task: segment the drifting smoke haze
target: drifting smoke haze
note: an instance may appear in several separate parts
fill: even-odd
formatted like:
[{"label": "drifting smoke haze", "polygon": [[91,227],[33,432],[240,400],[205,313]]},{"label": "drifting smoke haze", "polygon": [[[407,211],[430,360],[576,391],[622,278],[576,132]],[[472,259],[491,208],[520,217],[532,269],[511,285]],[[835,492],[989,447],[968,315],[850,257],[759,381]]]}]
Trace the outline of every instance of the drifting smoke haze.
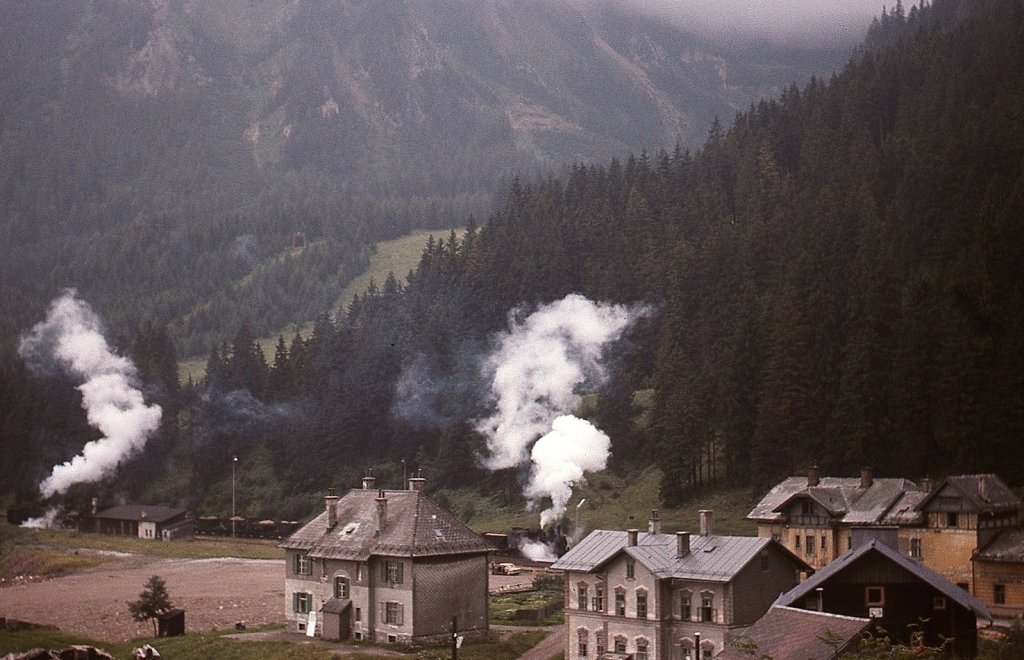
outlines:
[{"label": "drifting smoke haze", "polygon": [[495,413],[477,424],[477,430],[486,437],[489,454],[483,461],[491,471],[532,463],[531,477],[524,493],[532,504],[546,497],[552,499],[553,507],[542,513],[542,525],[548,525],[561,517],[575,485],[582,481],[584,472],[605,469],[611,440],[593,425],[572,415],[581,400],[578,390],[582,385],[597,386],[606,378],[602,360],[609,346],[621,337],[645,311],[620,305],[599,304],[575,294],[539,309],[520,321],[513,315],[508,331],[499,336],[496,351],[485,361],[484,372],[490,383]]},{"label": "drifting smoke haze", "polygon": [[103,335],[100,320],[87,303],[77,299],[74,290],[69,290],[60,298],[52,302],[45,320],[23,335],[19,343],[19,354],[35,371],[47,371],[56,366],[82,382],[78,387],[89,423],[103,434],[102,438],[87,443],[81,453],[69,461],[54,467],[50,476],[40,484],[40,492],[46,498],[63,493],[74,483],[99,481],[112,473],[121,461],[135,454],[143,448],[150,434],[158,428],[162,411],[158,405],[146,405],[142,393],[132,384],[136,374],[135,366],[130,360],[112,352]]}]

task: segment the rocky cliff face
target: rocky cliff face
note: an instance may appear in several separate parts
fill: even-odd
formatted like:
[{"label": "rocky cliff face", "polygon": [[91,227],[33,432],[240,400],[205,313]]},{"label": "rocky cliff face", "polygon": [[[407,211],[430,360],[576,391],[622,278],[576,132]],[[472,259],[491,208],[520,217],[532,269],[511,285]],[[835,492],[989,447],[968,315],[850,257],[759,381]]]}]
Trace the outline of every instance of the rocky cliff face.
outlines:
[{"label": "rocky cliff face", "polygon": [[[107,161],[126,164],[116,183],[130,195],[142,162],[149,180],[175,178],[182,167],[206,166],[211,173],[187,185],[210,186],[218,200],[297,172],[345,184],[394,190],[403,195],[446,195],[487,190],[508,171],[560,166],[573,161],[598,161],[645,149],[700,146],[715,115],[727,119],[751,102],[840,62],[844,55],[741,48],[714,43],[675,24],[626,12],[613,2],[558,0],[259,0],[102,0],[56,5],[0,0],[9,22],[0,32],[9,42],[3,52],[10,76],[2,80],[8,145],[31,160],[58,148],[71,167],[93,172],[97,149]],[[65,113],[76,116],[73,140],[89,147],[69,150],[66,138],[49,140],[67,130]],[[111,143],[110,134],[131,133],[133,140]],[[228,166],[232,185],[225,188],[218,179]],[[83,188],[102,195],[108,183]]]}]

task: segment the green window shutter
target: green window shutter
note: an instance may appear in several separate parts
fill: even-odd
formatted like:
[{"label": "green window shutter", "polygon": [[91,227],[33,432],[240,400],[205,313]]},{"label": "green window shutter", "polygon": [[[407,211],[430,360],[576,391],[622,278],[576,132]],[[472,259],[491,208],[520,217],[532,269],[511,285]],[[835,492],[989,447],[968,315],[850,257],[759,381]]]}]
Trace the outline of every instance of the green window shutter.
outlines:
[{"label": "green window shutter", "polygon": [[388,563],[386,560],[381,562],[381,582],[388,582]]},{"label": "green window shutter", "polygon": [[299,612],[299,593],[294,591],[292,602],[294,612]]},{"label": "green window shutter", "polygon": [[397,625],[404,625],[404,604],[398,604],[397,607],[397,622],[396,620]]},{"label": "green window shutter", "polygon": [[403,583],[404,562],[399,561],[396,562],[397,566],[396,577],[396,583]]}]

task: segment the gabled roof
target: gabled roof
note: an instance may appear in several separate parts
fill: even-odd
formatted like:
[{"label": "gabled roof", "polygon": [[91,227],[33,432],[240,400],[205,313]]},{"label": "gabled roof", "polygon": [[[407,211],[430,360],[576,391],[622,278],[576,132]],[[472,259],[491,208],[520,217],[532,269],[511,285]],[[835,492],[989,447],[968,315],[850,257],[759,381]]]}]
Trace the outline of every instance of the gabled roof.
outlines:
[{"label": "gabled roof", "polygon": [[[773,487],[747,515],[746,519],[761,522],[783,522],[785,509],[796,499],[803,497],[812,499],[820,504],[840,523],[851,525],[893,524],[885,519],[898,503],[905,502],[908,494],[919,492],[917,486],[911,481],[901,478],[873,478],[870,485],[864,489],[860,478],[823,477],[813,486],[809,486],[807,477],[788,477]],[[902,512],[906,524],[920,521],[920,514],[911,508]]]},{"label": "gabled roof", "polygon": [[308,551],[309,557],[334,559],[365,560],[371,556],[435,556],[451,554],[477,554],[493,551],[493,547],[451,514],[434,503],[418,490],[383,490],[387,503],[387,524],[378,532],[377,505],[378,489],[359,489],[350,491],[337,501],[337,523],[331,530],[327,530],[327,512],[323,512],[282,542],[280,546],[287,549]]},{"label": "gabled roof", "polygon": [[996,474],[988,473],[986,474],[960,475],[950,476],[941,481],[917,506],[917,510],[925,510],[930,502],[947,486],[954,488],[972,503],[979,512],[993,513],[998,512],[1011,512],[1019,510],[1021,503],[1020,499]]},{"label": "gabled roof", "polygon": [[809,487],[792,494],[772,511],[783,513],[795,500],[808,498],[818,503],[831,515],[839,515],[847,512],[849,505],[843,489],[836,487],[822,487]]},{"label": "gabled roof", "polygon": [[[766,547],[777,543],[768,538],[712,535],[706,536],[690,535],[690,551],[682,557],[677,557],[677,536],[669,534],[638,533],[637,546],[628,546],[628,532],[615,530],[595,530],[551,566],[555,570],[594,572],[622,551],[639,562],[660,579],[671,578],[715,582],[729,582]],[[781,550],[792,556],[797,565],[804,563],[780,546]]]},{"label": "gabled roof", "polygon": [[1013,563],[1024,563],[1024,530],[1006,530],[1001,532],[972,559],[976,560],[980,559],[989,561]]},{"label": "gabled roof", "polygon": [[756,645],[756,653],[752,655],[735,645],[728,645],[716,660],[750,660],[754,658],[769,657],[775,660],[806,660],[810,658],[825,660],[838,657],[859,640],[860,636],[871,624],[871,619],[833,614],[775,605],[739,638]]},{"label": "gabled roof", "polygon": [[143,522],[151,522],[160,523],[186,514],[186,510],[162,506],[155,506],[126,504],[112,507],[97,512],[95,518]]},{"label": "gabled roof", "polygon": [[840,556],[819,570],[800,584],[784,594],[777,601],[778,605],[791,606],[870,553],[880,554],[921,580],[925,582],[951,600],[972,611],[978,616],[990,621],[992,617],[982,603],[976,598],[931,569],[885,544],[873,540]]}]

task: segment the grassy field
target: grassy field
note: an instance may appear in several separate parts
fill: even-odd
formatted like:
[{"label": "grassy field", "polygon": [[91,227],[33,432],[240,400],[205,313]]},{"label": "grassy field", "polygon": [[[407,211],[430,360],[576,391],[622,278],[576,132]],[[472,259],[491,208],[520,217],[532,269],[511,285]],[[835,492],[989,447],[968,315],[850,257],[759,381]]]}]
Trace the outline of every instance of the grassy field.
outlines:
[{"label": "grassy field", "polygon": [[[710,488],[696,493],[678,507],[666,508],[659,505],[658,492],[661,475],[657,468],[649,468],[635,477],[627,481],[609,472],[588,475],[588,482],[576,488],[567,508],[567,517],[574,522],[578,510],[580,526],[586,529],[617,529],[638,528],[646,531],[651,509],[659,509],[663,531],[668,534],[680,530],[699,531],[699,509],[714,510],[714,528],[716,533],[728,535],[756,535],[756,526],[743,518],[761,495],[748,488]],[[496,498],[483,498],[474,490],[444,492],[453,511],[478,532],[506,532],[514,526],[532,528],[539,526],[539,514],[524,512],[520,506],[503,507]],[[577,505],[582,499],[587,500],[577,511]]]},{"label": "grassy field", "polygon": [[[439,239],[448,237],[450,230],[420,230],[396,239],[377,243],[375,252],[371,257],[368,269],[349,284],[338,299],[335,309],[347,309],[354,296],[365,292],[372,280],[379,287],[386,279],[389,273],[393,273],[403,283],[408,272],[417,266],[428,239],[432,235]],[[207,356],[195,356],[179,361],[179,378],[184,385],[190,377],[196,383],[204,378]],[[296,326],[291,325],[268,337],[259,338],[258,341],[269,365],[273,362],[278,335],[283,334],[289,343],[296,330]],[[312,327],[312,321],[298,328],[305,335]]]},{"label": "grassy field", "polygon": [[250,539],[204,538],[166,542],[158,542],[131,537],[81,533],[70,530],[25,529],[0,522],[0,579],[10,579],[19,576],[51,576],[64,574],[96,566],[106,561],[102,554],[91,554],[82,550],[104,553],[124,553],[161,558],[199,559],[221,557],[235,557],[255,559],[284,559],[284,552],[272,541]]},{"label": "grassy field", "polygon": [[[231,633],[193,633],[174,638],[141,639],[128,643],[99,642],[46,629],[9,632],[0,629],[0,653],[23,652],[35,648],[62,649],[75,644],[91,645],[106,651],[116,658],[129,658],[133,648],[150,642],[165,658],[206,660],[210,658],[221,660],[353,660],[379,658],[373,649],[382,648],[390,652],[403,651],[402,647],[392,645],[381,647],[363,643],[367,652],[343,652],[318,644],[300,644],[270,641],[250,642],[231,639],[226,636]],[[489,641],[466,642],[459,651],[459,657],[465,660],[513,660],[545,637],[543,632],[525,631],[500,641],[495,634]],[[432,660],[442,660],[450,657],[450,651],[445,647],[421,649],[408,652],[407,656]]]}]

